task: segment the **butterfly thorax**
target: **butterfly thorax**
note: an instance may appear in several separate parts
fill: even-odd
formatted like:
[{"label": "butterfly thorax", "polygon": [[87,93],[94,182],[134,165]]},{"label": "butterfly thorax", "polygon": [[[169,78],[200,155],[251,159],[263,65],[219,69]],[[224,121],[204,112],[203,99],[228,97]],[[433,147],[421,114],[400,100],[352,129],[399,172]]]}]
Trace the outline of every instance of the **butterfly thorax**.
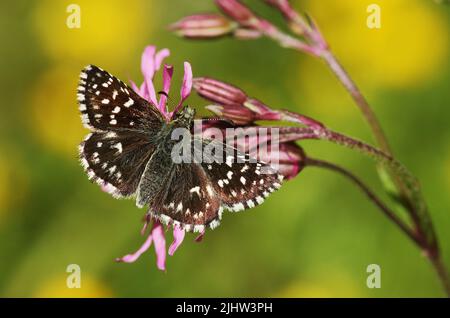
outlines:
[{"label": "butterfly thorax", "polygon": [[[177,136],[181,133],[188,133],[191,131],[193,120],[194,120],[195,110],[186,106],[178,113],[176,115],[174,119],[167,123],[163,123],[161,129],[155,137],[151,137],[152,141],[159,146],[160,150],[165,150],[165,152],[170,152],[172,148],[179,140]],[[176,129],[181,129],[177,132],[175,132]]]},{"label": "butterfly thorax", "polygon": [[185,106],[178,114],[177,112],[175,119],[171,122],[174,126],[175,127],[190,129],[192,125],[192,123],[194,119],[195,114],[195,110],[187,106]]}]

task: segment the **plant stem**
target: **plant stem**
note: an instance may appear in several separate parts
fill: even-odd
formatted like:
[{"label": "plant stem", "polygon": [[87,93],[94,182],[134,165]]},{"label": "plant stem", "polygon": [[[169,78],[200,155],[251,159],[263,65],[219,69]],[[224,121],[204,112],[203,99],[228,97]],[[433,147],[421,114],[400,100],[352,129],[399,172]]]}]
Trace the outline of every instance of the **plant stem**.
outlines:
[{"label": "plant stem", "polygon": [[[288,0],[266,0],[267,3],[277,8],[288,21],[291,29],[294,33],[304,38],[306,42],[295,39],[301,42],[301,46],[295,45],[295,41],[278,33],[284,33],[274,26],[268,27],[266,23],[262,25],[267,30],[276,29],[265,34],[282,45],[288,47],[314,55],[323,59],[333,73],[348,92],[362,113],[370,127],[377,143],[382,151],[382,157],[392,157],[385,162],[389,164],[386,170],[393,182],[398,192],[397,196],[401,200],[408,211],[415,228],[416,233],[422,242],[421,247],[425,250],[436,269],[444,284],[446,291],[450,296],[447,275],[440,259],[437,238],[424,200],[416,178],[394,159],[387,139],[375,114],[367,101],[357,86],[331,51],[326,41],[318,27],[312,19],[307,20],[293,9]],[[364,152],[379,158],[380,153],[374,152],[362,144],[347,143],[340,136],[336,139],[329,134],[322,137],[332,137],[327,139],[348,146],[355,147]],[[301,49],[306,46],[308,50]]]},{"label": "plant stem", "polygon": [[420,242],[413,231],[399,218],[397,217],[395,213],[386,206],[375,194],[375,193],[356,176],[349,171],[344,168],[330,162],[322,160],[306,157],[304,160],[306,166],[311,166],[323,168],[336,172],[342,175],[350,180],[363,191],[372,202],[392,221],[412,240],[416,243],[420,245]]},{"label": "plant stem", "polygon": [[423,239],[422,234],[414,231],[401,220],[390,208],[386,206],[370,188],[361,180],[355,175],[346,169],[333,163],[327,161],[305,157],[304,162],[305,166],[324,168],[338,173],[347,178],[351,181],[365,193],[371,202],[372,202],[395,224],[420,248],[424,250],[427,257],[430,261],[448,297],[450,297],[450,282],[447,271],[443,263],[439,253],[435,253],[436,251],[431,247],[427,246],[427,241]]},{"label": "plant stem", "polygon": [[441,257],[440,257],[438,253],[437,255],[433,256],[432,255],[428,256],[431,262],[439,277],[445,291],[448,297],[450,298],[450,282],[448,274]]},{"label": "plant stem", "polygon": [[384,152],[391,154],[390,148],[388,142],[376,116],[369,104],[356,85],[342,66],[338,61],[331,51],[325,50],[321,55],[324,60],[341,83],[349,93],[353,99],[355,103],[360,109],[362,112],[364,117],[370,126],[372,130],[377,143]]},{"label": "plant stem", "polygon": [[[317,57],[321,57],[326,62],[330,69],[349,93],[362,112],[373,132],[376,140],[382,150],[389,154],[391,153],[389,145],[384,133],[379,122],[367,101],[351,78],[331,51],[326,41],[316,25],[307,23],[304,18],[295,11],[291,6],[288,0],[265,0],[270,4],[276,7],[290,23],[291,29],[294,33],[305,37],[310,42],[309,49],[305,52],[309,53],[314,52]],[[301,41],[287,37],[276,27],[271,27],[278,32],[273,31],[265,34],[271,36],[271,38],[278,41],[281,44],[300,51],[306,45]],[[298,45],[295,40],[300,42],[304,45]],[[271,28],[267,27],[264,29],[268,30]]]}]

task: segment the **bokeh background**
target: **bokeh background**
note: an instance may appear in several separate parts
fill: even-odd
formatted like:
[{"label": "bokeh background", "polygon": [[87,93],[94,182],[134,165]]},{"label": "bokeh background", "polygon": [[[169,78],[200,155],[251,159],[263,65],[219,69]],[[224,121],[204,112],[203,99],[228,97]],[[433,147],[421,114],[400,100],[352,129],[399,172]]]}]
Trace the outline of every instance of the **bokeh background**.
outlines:
[{"label": "bokeh background", "polygon": [[[202,42],[187,41],[176,37],[167,30],[167,25],[188,14],[217,11],[211,0],[190,1],[178,0],[80,1],[43,0],[4,2],[0,3],[0,97],[0,295],[6,297],[72,296],[89,297],[192,297],[196,296],[331,297],[359,297],[444,296],[441,287],[430,265],[417,248],[346,180],[327,171],[308,168],[260,207],[240,214],[225,214],[222,225],[197,244],[189,234],[178,252],[168,259],[166,273],[156,270],[154,252],[146,253],[135,264],[117,264],[113,259],[136,249],[144,241],[139,232],[144,211],[136,208],[133,201],[116,200],[89,182],[77,161],[77,145],[87,132],[80,123],[75,93],[80,69],[87,64],[99,65],[122,79],[141,81],[140,60],[142,49],[149,44],[170,48],[172,52],[169,62],[176,66],[175,77],[181,78],[183,60],[190,60],[195,76],[212,76],[235,84],[275,108],[286,108],[317,118],[336,130],[370,141],[371,135],[351,99],[323,63],[311,57],[281,48],[269,40],[238,41],[231,39]],[[398,157],[420,178],[448,268],[450,263],[450,128],[449,6],[437,5],[433,0],[311,0],[293,1],[296,7],[308,12],[316,19],[335,52],[375,109]],[[358,154],[323,142],[302,142],[308,154],[345,165],[383,194],[372,162]],[[382,29],[372,31],[366,27],[366,8],[371,2],[381,5]],[[373,263],[380,264],[382,271],[382,289],[367,289],[366,284],[366,266]],[[73,263],[81,265],[82,289],[66,288],[66,266]],[[66,8],[71,2],[81,5],[81,29],[68,29]],[[282,19],[259,1],[248,1],[259,13],[281,24]],[[188,102],[199,110],[207,103],[194,95]]]}]

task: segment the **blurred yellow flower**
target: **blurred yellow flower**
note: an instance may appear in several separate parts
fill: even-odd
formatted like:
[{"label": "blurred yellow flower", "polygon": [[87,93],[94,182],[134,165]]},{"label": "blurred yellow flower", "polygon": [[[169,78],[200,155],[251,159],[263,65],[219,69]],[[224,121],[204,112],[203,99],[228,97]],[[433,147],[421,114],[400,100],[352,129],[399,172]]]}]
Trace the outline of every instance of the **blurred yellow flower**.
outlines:
[{"label": "blurred yellow flower", "polygon": [[346,68],[366,82],[381,85],[402,87],[424,82],[440,70],[442,63],[446,61],[448,50],[448,27],[444,16],[440,13],[441,7],[419,0],[380,0],[376,1],[380,8],[381,29],[371,29],[367,27],[366,20],[370,14],[366,12],[368,6],[375,1],[371,0],[342,0],[340,1],[310,1],[307,9],[317,21],[335,53],[339,56]]},{"label": "blurred yellow flower", "polygon": [[83,127],[81,122],[76,99],[76,89],[78,81],[79,69],[62,66],[57,66],[44,73],[36,82],[35,86],[32,90],[30,104],[32,109],[29,118],[30,124],[35,132],[34,136],[45,145],[54,150],[62,152],[73,158],[78,157],[77,146],[87,132]]},{"label": "blurred yellow flower", "polygon": [[100,63],[107,66],[113,62],[120,62],[129,58],[130,52],[143,46],[147,41],[146,36],[152,27],[155,17],[151,15],[152,10],[146,10],[148,4],[141,0],[123,1],[115,0],[111,1],[103,0],[90,1],[86,0],[79,0],[75,2],[80,7],[80,28],[69,28],[66,23],[72,12],[66,12],[67,8],[74,1],[43,0],[38,2],[33,15],[33,25],[43,49],[53,58],[58,59],[82,61],[84,63]]},{"label": "blurred yellow flower", "polygon": [[[354,282],[348,277],[344,276],[340,273],[331,272],[325,270],[326,275],[323,276],[323,279],[315,281],[309,280],[299,280],[287,286],[276,294],[275,297],[290,298],[323,298],[346,297],[361,297],[361,290],[356,287]],[[364,280],[361,284],[365,284]]]},{"label": "blurred yellow flower", "polygon": [[[440,12],[443,8],[432,3],[419,0],[342,0],[340,1],[310,1],[298,8],[307,12],[315,19],[325,36],[335,54],[365,94],[370,95],[376,89],[386,87],[408,88],[425,84],[434,77],[438,76],[443,65],[447,60],[449,41],[448,25],[445,21],[445,17]],[[329,70],[323,70],[314,76],[314,72],[326,66],[311,58],[306,58],[299,67],[300,83],[308,101],[315,107],[325,107],[330,111],[339,114],[346,113],[345,107],[335,107],[350,100],[343,97],[343,89],[335,84],[336,80]],[[381,11],[381,29],[370,29],[367,25],[368,12],[367,7],[374,3],[378,4]]]},{"label": "blurred yellow flower", "polygon": [[0,224],[4,221],[9,212],[17,202],[21,202],[28,191],[28,182],[26,170],[21,158],[11,149],[3,144],[3,150],[0,154]]},{"label": "blurred yellow flower", "polygon": [[108,298],[113,297],[112,291],[102,282],[94,278],[83,273],[81,281],[81,288],[67,288],[66,281],[67,277],[63,275],[52,278],[48,280],[44,283],[34,292],[33,297],[44,298]]}]

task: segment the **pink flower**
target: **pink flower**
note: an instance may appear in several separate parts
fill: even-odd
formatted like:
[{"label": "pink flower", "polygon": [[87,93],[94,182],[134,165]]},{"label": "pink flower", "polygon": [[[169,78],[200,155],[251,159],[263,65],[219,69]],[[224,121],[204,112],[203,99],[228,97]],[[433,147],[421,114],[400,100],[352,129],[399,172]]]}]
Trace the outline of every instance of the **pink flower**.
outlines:
[{"label": "pink flower", "polygon": [[[136,261],[143,253],[147,251],[153,242],[155,250],[158,269],[165,271],[166,253],[166,242],[165,238],[164,229],[161,223],[157,221],[153,221],[152,229],[146,239],[142,246],[134,253],[125,255],[125,256],[116,259],[116,261],[121,262],[131,263]],[[169,255],[173,256],[178,247],[180,246],[183,241],[185,234],[184,230],[181,229],[176,225],[173,230],[173,236],[174,240],[169,249]],[[147,220],[142,231],[143,236],[144,235],[148,226],[148,225],[151,220],[147,218]]]},{"label": "pink flower", "polygon": [[[162,91],[166,94],[160,94],[158,100],[153,81],[157,72],[161,67],[164,59],[170,55],[169,49],[163,49],[157,52],[155,46],[147,46],[144,51],[142,56],[141,69],[144,77],[144,81],[139,87],[133,82],[131,82],[132,88],[142,97],[148,101],[161,112],[167,121],[170,121],[173,115],[181,108],[184,101],[190,94],[192,86],[192,70],[189,62],[184,62],[184,77],[180,92],[180,101],[172,112],[167,109],[167,95],[170,89],[173,72],[173,67],[164,63],[162,76],[163,82]],[[165,271],[166,253],[166,242],[163,225],[158,221],[154,221],[151,230],[142,246],[134,253],[126,255],[115,260],[119,262],[131,263],[137,260],[153,243],[156,255],[158,269]],[[175,225],[173,231],[173,242],[170,246],[168,252],[171,257],[183,241],[186,232]],[[141,232],[144,236],[148,227],[152,220],[147,217],[145,221],[144,227]]]},{"label": "pink flower", "polygon": [[[146,46],[142,56],[141,69],[144,79],[143,83],[139,87],[131,81],[132,88],[142,97],[161,112],[168,123],[175,113],[181,108],[183,103],[190,94],[193,85],[200,96],[216,104],[206,107],[214,113],[229,121],[217,120],[206,120],[204,128],[212,127],[223,129],[238,126],[251,128],[260,127],[253,122],[259,120],[284,120],[296,122],[312,127],[317,127],[321,124],[304,116],[283,111],[273,110],[258,100],[247,96],[245,92],[235,86],[210,78],[197,78],[193,80],[191,67],[188,62],[184,62],[184,75],[180,93],[180,100],[174,110],[167,109],[167,97],[169,93],[174,69],[171,65],[163,64],[164,59],[170,55],[169,49],[163,49],[157,52],[155,46]],[[278,169],[286,178],[293,178],[303,169],[305,156],[302,149],[292,141],[299,137],[298,133],[292,132],[287,126],[282,132],[279,140],[268,140],[270,150],[273,142],[280,143],[275,151],[270,151],[269,157],[257,158],[264,161],[271,161],[271,156],[276,156],[278,160]],[[145,236],[150,223],[152,225],[146,239],[140,248],[135,252],[116,259],[118,262],[133,263],[153,245],[155,249],[157,268],[164,271],[166,267],[166,240],[163,226],[158,220],[153,220],[147,215],[144,226],[141,232]],[[186,232],[178,226],[173,226],[173,241],[167,250],[171,257],[183,241]],[[158,95],[153,82],[156,74],[162,68],[162,94]],[[199,242],[203,239],[204,233],[200,234],[195,240]],[[245,151],[241,146],[237,141],[236,147]],[[259,140],[252,143],[256,145],[264,140]]]},{"label": "pink flower", "polygon": [[181,108],[184,101],[190,94],[192,87],[192,71],[191,66],[188,62],[184,62],[184,75],[180,93],[180,100],[178,104],[171,113],[167,108],[167,95],[169,94],[173,72],[173,66],[164,64],[162,77],[163,81],[162,91],[166,94],[161,94],[158,101],[153,81],[154,77],[157,71],[160,70],[163,60],[170,55],[170,51],[167,49],[163,49],[157,52],[155,46],[147,46],[142,55],[141,66],[141,70],[144,77],[144,82],[138,87],[135,83],[131,81],[131,86],[140,96],[148,101],[158,109],[163,114],[168,122],[176,112]]}]

